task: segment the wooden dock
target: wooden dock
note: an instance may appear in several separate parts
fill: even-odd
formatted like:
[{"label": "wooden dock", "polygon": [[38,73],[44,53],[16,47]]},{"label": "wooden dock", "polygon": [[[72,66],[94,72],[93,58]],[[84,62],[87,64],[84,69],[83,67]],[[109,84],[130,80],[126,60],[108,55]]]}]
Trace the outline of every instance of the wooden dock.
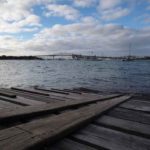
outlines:
[{"label": "wooden dock", "polygon": [[22,89],[12,87],[14,88],[7,89],[1,88],[0,91],[0,150],[24,150],[28,149],[65,150],[150,150],[150,96],[137,94],[133,95],[129,94],[105,94],[98,91],[83,88],[77,89],[44,89],[39,87]]}]

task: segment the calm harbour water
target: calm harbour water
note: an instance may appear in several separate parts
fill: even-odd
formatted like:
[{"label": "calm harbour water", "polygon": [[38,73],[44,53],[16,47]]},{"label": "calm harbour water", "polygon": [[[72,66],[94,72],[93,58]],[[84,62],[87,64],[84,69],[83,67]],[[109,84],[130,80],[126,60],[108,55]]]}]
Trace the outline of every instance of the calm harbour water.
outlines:
[{"label": "calm harbour water", "polygon": [[0,60],[0,87],[4,87],[19,86],[19,87],[40,86],[60,88],[84,87],[97,89],[101,91],[114,92],[135,92],[150,93],[150,61],[135,61],[131,62],[115,61],[86,61],[64,60],[63,61],[57,60],[52,61],[48,60],[40,61],[42,60],[33,60],[27,61],[19,60],[21,61],[15,60]]}]

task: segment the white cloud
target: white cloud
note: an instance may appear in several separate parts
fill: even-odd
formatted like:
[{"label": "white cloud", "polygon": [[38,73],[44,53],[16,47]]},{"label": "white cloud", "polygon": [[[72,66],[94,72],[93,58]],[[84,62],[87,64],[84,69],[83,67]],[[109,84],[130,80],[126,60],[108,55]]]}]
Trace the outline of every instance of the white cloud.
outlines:
[{"label": "white cloud", "polygon": [[31,31],[37,29],[40,25],[40,17],[34,14],[32,10],[32,7],[35,5],[41,4],[41,3],[45,4],[48,3],[48,0],[4,0],[0,2],[0,32],[10,32],[12,33],[24,31]]},{"label": "white cloud", "polygon": [[[112,24],[102,24],[97,20],[90,16],[81,18],[78,9],[73,7],[73,6],[88,7],[93,4],[88,0],[87,1],[75,0],[72,6],[56,3],[56,0],[9,0],[7,1],[1,1],[0,10],[0,32],[4,34],[0,36],[0,53],[19,55],[45,53],[45,54],[52,53],[60,52],[79,53],[86,53],[91,50],[98,54],[102,52],[107,55],[119,55],[128,53],[128,46],[131,41],[135,51],[135,54],[144,53],[150,54],[149,48],[150,46],[150,28],[147,28],[139,30],[130,29],[120,25]],[[102,20],[108,21],[122,17],[127,15],[131,12],[129,8],[122,7],[122,1],[118,0],[101,0],[99,6],[99,13]],[[44,28],[40,28],[41,26],[40,17],[34,14],[32,7],[41,4],[47,9],[47,15],[63,17],[69,20],[72,20],[79,23],[75,23],[64,25],[60,24],[56,24],[51,27]],[[9,33],[27,32],[31,32],[33,31],[37,31],[34,37],[25,40],[22,33],[22,38],[18,38],[14,36],[10,36]],[[149,22],[149,16],[143,18],[143,20],[146,19],[145,21]],[[7,37],[4,33],[8,33]],[[41,30],[40,32],[39,27]]]},{"label": "white cloud", "polygon": [[100,8],[103,9],[111,9],[120,4],[121,2],[121,0],[100,0]]},{"label": "white cloud", "polygon": [[69,20],[73,20],[77,19],[80,15],[79,11],[72,7],[68,5],[61,5],[55,4],[51,4],[47,6],[48,12],[47,11],[46,16],[54,16],[63,17]]},{"label": "white cloud", "polygon": [[109,21],[110,20],[114,20],[120,18],[129,14],[130,13],[130,9],[129,8],[121,7],[121,3],[122,4],[127,1],[115,0],[100,0],[99,7],[98,5],[98,10],[101,16],[101,19]]},{"label": "white cloud", "polygon": [[102,19],[107,20],[112,20],[117,19],[124,16],[128,15],[130,12],[131,11],[127,8],[126,8],[116,7],[118,8],[106,10],[102,12]]},{"label": "white cloud", "polygon": [[96,0],[73,0],[74,2],[75,7],[76,6],[83,7],[88,7],[93,6],[96,2]]},{"label": "white cloud", "polygon": [[[72,51],[85,52],[92,49],[94,51],[98,53],[102,51],[106,54],[108,50],[108,54],[109,56],[109,51],[114,52],[122,52],[126,53],[126,49],[128,52],[128,46],[131,41],[133,42],[134,49],[138,51],[144,51],[144,50],[150,53],[149,51],[150,41],[150,29],[144,29],[137,31],[132,29],[126,28],[124,26],[112,24],[104,25],[99,24],[96,20],[94,22],[91,17],[91,21],[87,19],[88,20],[84,19],[84,21],[80,23],[76,23],[68,25],[56,25],[51,28],[49,28],[45,29],[35,36],[34,40],[32,40],[37,42],[35,43],[40,43],[40,48],[42,48],[43,42],[46,43],[45,50],[47,49],[52,50],[52,53],[55,53],[55,51]],[[34,46],[36,47],[31,47],[36,50],[39,47]]]},{"label": "white cloud", "polygon": [[135,54],[145,53],[149,53],[150,41],[150,28],[139,30],[135,30],[127,28],[123,26],[112,24],[103,25],[99,24],[100,23],[95,20],[93,23],[92,19],[85,18],[81,23],[75,23],[67,25],[63,25],[57,24],[50,28],[46,28],[41,31],[35,35],[32,39],[26,41],[18,40],[14,38],[9,37],[5,38],[1,37],[0,40],[0,49],[10,50],[11,49],[12,51],[16,49],[21,50],[21,52],[26,52],[26,53],[30,52],[30,54],[40,53],[47,54],[60,52],[77,53],[87,53],[92,50],[94,53],[101,54],[102,51],[106,55],[117,55],[128,54],[128,47],[131,42],[133,46]]},{"label": "white cloud", "polygon": [[18,21],[25,18],[26,17],[32,13],[31,10],[30,11],[32,5],[35,4],[35,1],[31,0],[21,1],[23,0],[6,0],[8,1],[4,1],[3,4],[1,1],[0,10],[0,19],[4,20],[5,21]]},{"label": "white cloud", "polygon": [[14,21],[10,23],[6,21],[0,20],[0,32],[7,33],[13,33],[20,32],[24,31],[29,32],[35,31],[35,29],[38,30],[38,26],[39,27],[41,26],[39,17],[35,15],[30,15],[26,17],[26,18],[19,21]]},{"label": "white cloud", "polygon": [[21,41],[17,39],[12,36],[7,36],[9,35],[5,36],[0,36],[0,53],[6,53],[6,54],[10,52],[10,53],[14,53],[16,51],[14,50],[19,50],[23,48],[21,48],[22,42]]}]

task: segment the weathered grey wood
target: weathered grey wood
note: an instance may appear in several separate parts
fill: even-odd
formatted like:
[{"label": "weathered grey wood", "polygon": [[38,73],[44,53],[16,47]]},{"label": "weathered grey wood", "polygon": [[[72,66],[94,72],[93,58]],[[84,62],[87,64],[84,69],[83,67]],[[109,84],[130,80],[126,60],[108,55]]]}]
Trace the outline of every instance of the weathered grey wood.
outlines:
[{"label": "weathered grey wood", "polygon": [[139,136],[148,137],[150,138],[150,125],[140,123],[132,121],[121,119],[105,115],[103,115],[103,116],[96,120],[95,122],[98,124],[106,126],[110,128],[112,127],[112,128],[120,130],[126,132],[130,132],[128,133],[132,132],[132,134],[139,135]]},{"label": "weathered grey wood", "polygon": [[30,99],[24,98],[26,97],[17,96],[17,101],[18,101],[25,104],[29,106],[33,106],[46,104],[46,102],[38,101]]},{"label": "weathered grey wood", "polygon": [[74,90],[64,89],[59,90],[61,89],[50,88],[52,89],[50,90],[54,90],[60,92],[64,92],[65,95],[65,93],[72,94],[70,93],[79,94],[83,94],[80,92],[78,92]]},{"label": "weathered grey wood", "polygon": [[27,91],[11,90],[6,89],[4,90],[11,92],[9,93],[13,93],[17,95],[18,95],[31,99],[41,101],[48,102],[46,103],[52,102],[50,101],[56,102],[56,100],[63,100],[65,99],[70,100],[75,99],[73,100],[80,99],[82,98],[80,97],[72,96],[72,95],[68,97],[68,95],[66,95],[58,93],[54,93],[46,92],[47,91],[43,92],[50,95],[49,96],[39,95],[41,94],[36,94],[37,91],[37,93],[42,91],[37,90],[33,90],[35,91],[35,93],[27,92]]},{"label": "weathered grey wood", "polygon": [[136,95],[133,97],[135,100],[139,100],[146,101],[150,102],[150,94],[139,94],[141,95]]},{"label": "weathered grey wood", "polygon": [[12,94],[8,92],[4,91],[1,89],[0,90],[0,96],[4,96],[12,98],[16,98],[16,95],[14,94]]},{"label": "weathered grey wood", "polygon": [[99,93],[99,91],[97,90],[87,88],[81,87],[79,88],[74,88],[74,90],[82,92],[93,93]]},{"label": "weathered grey wood", "polygon": [[5,103],[5,101],[3,104],[3,101],[0,101],[0,109],[7,108],[8,107]]},{"label": "weathered grey wood", "polygon": [[77,91],[69,89],[63,89],[64,91],[72,93],[82,94],[82,92]]},{"label": "weathered grey wood", "polygon": [[11,103],[23,106],[27,106],[29,105],[18,100],[18,98],[16,98],[16,99],[2,96],[0,96],[0,99],[3,101],[9,102],[11,105]]},{"label": "weathered grey wood", "polygon": [[61,90],[52,88],[50,89],[37,88],[35,89],[44,90],[42,91],[46,90],[45,91],[57,93],[69,95],[69,92],[65,92]]},{"label": "weathered grey wood", "polygon": [[0,109],[3,109],[1,110],[0,111],[2,114],[4,110],[5,112],[6,108],[11,108],[15,110],[17,108],[22,107],[19,105],[15,104],[5,101],[4,101],[0,99]]},{"label": "weathered grey wood", "polygon": [[[9,129],[1,130],[0,129],[1,134],[0,135],[0,149],[3,150],[18,150],[25,149],[23,148],[27,145],[25,144],[31,145],[39,141],[39,138],[34,136],[28,132],[21,130],[23,129],[15,128],[7,128]],[[9,143],[6,143],[6,139],[7,141]],[[18,142],[17,143],[17,144],[14,143]]]},{"label": "weathered grey wood", "polygon": [[139,111],[137,111],[121,108],[116,108],[114,109],[109,112],[108,111],[108,115],[122,119],[124,119],[134,121],[145,124],[149,124],[150,126],[150,114]]},{"label": "weathered grey wood", "polygon": [[139,102],[145,102],[150,103],[150,100],[146,99],[143,98],[143,99],[138,98],[140,99],[135,98],[137,99],[134,98],[133,100]]},{"label": "weathered grey wood", "polygon": [[94,148],[86,145],[84,144],[79,143],[70,139],[65,139],[60,142],[55,143],[57,144],[51,146],[51,147],[45,149],[48,150],[98,150]]},{"label": "weathered grey wood", "polygon": [[140,137],[128,134],[115,130],[114,130],[107,128],[99,126],[93,125],[89,125],[88,127],[82,130],[77,134],[73,135],[73,138],[77,139],[82,142],[87,142],[88,146],[89,145],[93,144],[97,146],[107,148],[105,149],[118,150],[149,150],[150,148],[150,140]]},{"label": "weathered grey wood", "polygon": [[58,93],[54,92],[50,92],[52,91],[45,89],[47,90],[43,89],[39,88],[41,89],[37,88],[36,88],[36,90],[44,90],[44,92],[46,92],[51,96],[49,97],[54,96],[55,96],[59,97],[72,99],[77,100],[81,100],[87,98],[85,99],[89,99],[99,97],[99,94],[92,94],[90,93],[91,94],[87,93],[79,94],[75,93],[71,93],[67,95],[65,94],[60,93],[56,92]]},{"label": "weathered grey wood", "polygon": [[[11,143],[11,149],[15,149],[15,150],[19,149],[19,150],[23,149],[32,148],[40,149],[42,145],[48,142],[49,143],[54,142],[54,141],[67,135],[75,130],[80,127],[91,121],[96,117],[105,111],[117,105],[118,104],[127,100],[131,97],[129,96],[123,96],[121,97],[112,99],[112,100],[107,101],[97,102],[97,104],[91,104],[90,106],[86,106],[79,109],[70,111],[69,113],[67,112],[54,116],[49,117],[40,119],[27,123],[16,126],[13,128],[18,128],[22,130],[26,133],[30,133],[30,138],[28,135],[27,138],[23,135],[23,139],[19,134],[19,139],[18,136],[13,137],[14,143]],[[7,150],[7,146],[10,142],[10,138],[12,138],[12,136],[11,136],[5,140],[3,140],[2,145],[0,141],[0,148],[5,148],[4,146],[6,145],[6,150]],[[32,138],[36,137],[36,141],[32,142]],[[29,141],[31,142],[26,142],[26,145],[24,145],[25,141]],[[22,144],[22,148],[20,148],[21,142]],[[0,131],[0,135],[2,134]]]},{"label": "weathered grey wood", "polygon": [[[44,91],[47,92],[49,95],[49,97],[54,99],[62,101],[67,100],[73,100],[74,98],[73,97],[69,97],[69,98],[65,96],[64,98],[64,95],[63,95],[59,93],[51,93],[48,91]],[[36,89],[34,90],[39,91],[40,91],[42,90]],[[75,98],[75,100],[76,100],[76,99]]]},{"label": "weathered grey wood", "polygon": [[7,139],[11,137],[13,137],[24,132],[24,131],[18,128],[7,128],[9,129],[1,130],[0,129],[1,134],[0,135],[0,142]]},{"label": "weathered grey wood", "polygon": [[4,122],[4,120],[7,121],[16,120],[20,118],[27,118],[33,116],[31,117],[38,115],[47,114],[55,112],[59,110],[60,111],[70,108],[72,108],[78,106],[82,106],[88,104],[94,103],[100,101],[107,100],[111,100],[109,99],[117,97],[120,95],[109,95],[107,96],[99,96],[99,99],[91,100],[86,100],[82,101],[78,100],[74,101],[75,100],[69,101],[61,101],[56,103],[44,105],[36,106],[29,106],[25,108],[17,109],[12,109],[6,110],[2,112],[0,110],[0,122]]},{"label": "weathered grey wood", "polygon": [[120,107],[126,108],[129,109],[137,110],[146,112],[150,112],[150,103],[145,101],[142,101],[132,100],[130,101],[120,105]]},{"label": "weathered grey wood", "polygon": [[69,101],[61,101],[57,103],[50,104],[38,106],[29,106],[25,108],[17,109],[12,109],[4,111],[2,112],[4,113],[0,113],[0,122],[6,120],[6,121],[11,119],[15,120],[14,119],[27,117],[39,115],[50,113],[51,113],[55,112],[59,110],[60,111],[70,108],[81,106],[93,103],[100,101],[107,100],[109,100],[113,98],[118,97],[118,95],[116,95],[112,94],[114,95],[103,96],[99,96],[99,99],[94,99],[81,101],[79,100],[73,101],[75,100]]},{"label": "weathered grey wood", "polygon": [[38,92],[34,90],[29,89],[31,90],[25,89],[24,89],[12,87],[11,89],[14,90],[20,91],[27,92],[35,94],[37,94],[45,96],[49,96],[50,95],[44,92]]},{"label": "weathered grey wood", "polygon": [[6,91],[17,95],[18,96],[24,97],[28,99],[39,101],[48,103],[55,102],[56,102],[56,99],[46,96],[32,93],[21,91],[7,89],[3,89]]}]

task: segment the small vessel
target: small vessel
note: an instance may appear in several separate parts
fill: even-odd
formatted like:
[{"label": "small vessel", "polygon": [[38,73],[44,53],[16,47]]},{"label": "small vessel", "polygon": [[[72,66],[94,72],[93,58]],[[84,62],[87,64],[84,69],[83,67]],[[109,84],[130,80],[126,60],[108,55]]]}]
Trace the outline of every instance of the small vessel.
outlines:
[{"label": "small vessel", "polygon": [[136,59],[132,56],[131,55],[131,42],[129,45],[129,55],[125,58],[121,61],[134,61]]},{"label": "small vessel", "polygon": [[128,57],[122,60],[123,61],[133,61],[136,60],[132,57],[129,57],[128,55]]}]

